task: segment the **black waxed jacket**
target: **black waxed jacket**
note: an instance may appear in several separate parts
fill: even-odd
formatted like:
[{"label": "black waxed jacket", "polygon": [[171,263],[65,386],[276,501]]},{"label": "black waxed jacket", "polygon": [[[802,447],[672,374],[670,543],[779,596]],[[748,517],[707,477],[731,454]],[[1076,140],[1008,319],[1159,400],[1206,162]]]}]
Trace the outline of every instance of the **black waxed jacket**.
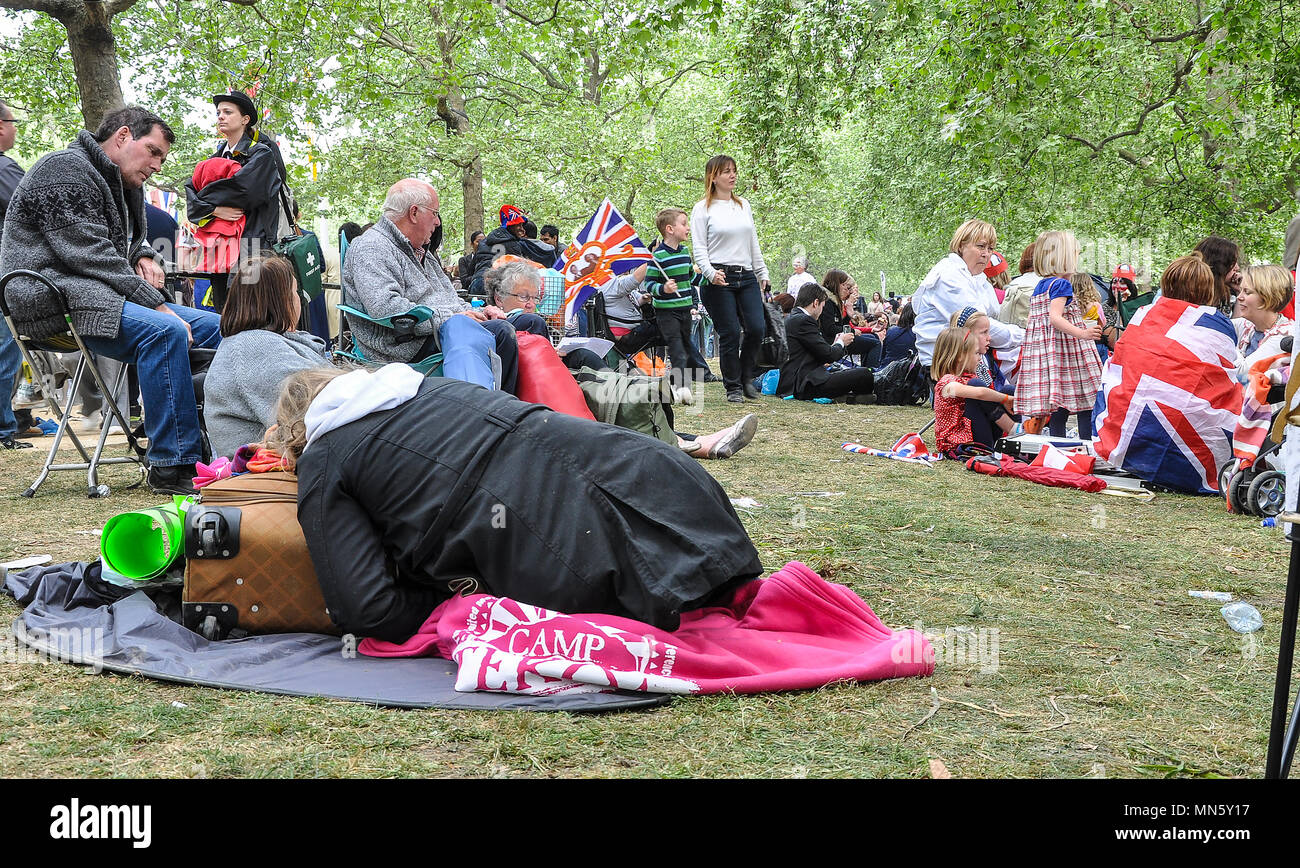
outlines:
[{"label": "black waxed jacket", "polygon": [[244,211],[246,220],[243,239],[258,239],[263,245],[272,245],[282,239],[278,238],[284,207],[281,202],[280,191],[286,180],[286,171],[278,146],[270,135],[256,130],[243,137],[232,152],[223,154],[224,146],[218,148],[212,157],[225,156],[241,164],[241,170],[229,178],[213,181],[200,190],[195,189],[192,177],[186,184],[186,218],[202,226],[218,206],[236,207]]},{"label": "black waxed jacket", "polygon": [[474,577],[478,590],[565,612],[598,612],[630,617],[671,631],[679,624],[679,613],[762,571],[758,556],[723,489],[696,461],[674,447],[637,432],[570,416],[456,379],[429,378],[412,399],[391,410],[377,412],[318,436],[298,460],[298,514],[330,615],[343,631],[398,642],[411,637],[458,579]]}]

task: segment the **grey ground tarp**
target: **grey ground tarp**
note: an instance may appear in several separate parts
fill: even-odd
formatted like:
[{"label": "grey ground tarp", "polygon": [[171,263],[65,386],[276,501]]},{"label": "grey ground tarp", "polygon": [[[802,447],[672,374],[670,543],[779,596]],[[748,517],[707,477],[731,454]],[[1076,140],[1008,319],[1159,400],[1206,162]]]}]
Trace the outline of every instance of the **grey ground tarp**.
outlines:
[{"label": "grey ground tarp", "polygon": [[319,696],[393,707],[499,710],[506,709],[588,712],[647,708],[665,704],[671,697],[626,693],[588,694],[536,697],[489,693],[459,693],[454,690],[455,665],[443,659],[383,659],[346,655],[340,638],[306,633],[253,636],[217,642],[208,641],[175,621],[179,608],[176,594],[119,590],[98,579],[98,564],[67,563],[34,568],[7,576],[3,588],[27,608],[13,624],[14,635],[22,644],[72,663],[102,666],[104,670],[194,685],[302,696]]}]

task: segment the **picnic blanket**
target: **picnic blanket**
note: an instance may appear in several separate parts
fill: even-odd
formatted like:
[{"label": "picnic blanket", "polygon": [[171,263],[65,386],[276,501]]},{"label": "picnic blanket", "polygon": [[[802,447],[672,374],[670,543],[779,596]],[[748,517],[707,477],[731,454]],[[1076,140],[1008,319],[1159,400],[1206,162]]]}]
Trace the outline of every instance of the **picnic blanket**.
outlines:
[{"label": "picnic blanket", "polygon": [[683,613],[679,629],[670,633],[630,619],[600,614],[565,614],[486,594],[454,597],[437,607],[416,634],[402,644],[366,639],[358,646],[362,654],[386,657],[437,655],[457,662],[456,689],[547,696],[623,690],[675,694],[746,693],[819,687],[837,681],[864,681],[932,674],[934,667],[934,650],[917,630],[891,631],[855,593],[843,586],[827,582],[802,563],[792,562],[769,577],[744,583],[721,605]]},{"label": "picnic blanket", "polygon": [[135,674],[170,682],[298,696],[319,696],[388,707],[590,712],[650,708],[667,703],[669,696],[622,692],[538,696],[484,692],[466,693],[455,690],[456,664],[443,659],[375,659],[357,654],[354,639],[306,633],[262,635],[212,642],[180,625],[178,591],[129,591],[103,582],[97,562],[56,564],[8,574],[2,588],[26,607],[12,626],[14,641],[34,651],[33,658],[89,666],[94,671]]}]

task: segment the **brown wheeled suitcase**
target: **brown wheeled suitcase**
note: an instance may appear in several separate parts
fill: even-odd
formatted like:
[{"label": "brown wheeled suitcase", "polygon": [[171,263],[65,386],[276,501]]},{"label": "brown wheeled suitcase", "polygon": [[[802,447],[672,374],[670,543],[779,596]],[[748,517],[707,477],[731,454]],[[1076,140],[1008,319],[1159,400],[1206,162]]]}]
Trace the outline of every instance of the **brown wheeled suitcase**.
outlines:
[{"label": "brown wheeled suitcase", "polygon": [[183,625],[211,639],[226,638],[234,629],[250,633],[310,632],[336,635],[340,633],[330,619],[297,516],[297,476],[283,472],[247,473],[202,487],[197,502],[187,510],[184,539],[187,560],[182,601]]}]

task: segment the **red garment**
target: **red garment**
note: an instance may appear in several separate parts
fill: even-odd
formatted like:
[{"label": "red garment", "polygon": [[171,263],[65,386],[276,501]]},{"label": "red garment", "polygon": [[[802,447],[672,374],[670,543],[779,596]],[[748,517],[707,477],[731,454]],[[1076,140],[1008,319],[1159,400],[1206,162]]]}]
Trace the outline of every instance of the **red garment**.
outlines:
[{"label": "red garment", "polygon": [[656,693],[744,693],[817,687],[841,680],[861,681],[932,674],[935,652],[917,630],[891,631],[851,589],[827,582],[803,564],[794,561],[769,577],[744,583],[725,605],[683,613],[679,630],[670,633],[630,619],[601,614],[565,615],[508,599],[481,594],[454,597],[437,607],[415,636],[400,644],[365,638],[358,647],[364,655],[380,657],[441,656],[458,663],[456,691],[482,690],[542,695],[622,689]]},{"label": "red garment", "polygon": [[538,335],[521,331],[516,336],[518,347],[518,374],[516,396],[524,402],[540,404],[575,417],[595,421],[582,392],[570,371],[560,359],[548,340]]},{"label": "red garment", "polygon": [[[193,270],[204,273],[229,273],[235,266],[238,258],[240,242],[245,228],[246,217],[242,216],[233,221],[213,218],[204,225],[193,228],[193,236],[200,246],[201,258]],[[196,165],[193,175],[194,187],[199,190],[214,181],[231,177],[242,168],[241,164],[233,160],[213,157],[202,161]]]},{"label": "red garment", "polygon": [[974,372],[968,372],[960,376],[949,374],[942,377],[936,383],[933,402],[936,422],[935,428],[936,452],[945,454],[961,445],[973,442],[974,438],[971,422],[965,415],[965,399],[943,397],[942,391],[947,384],[955,382],[965,385],[974,376]]},{"label": "red garment", "polygon": [[1054,487],[1073,488],[1093,493],[1099,492],[1107,487],[1106,482],[1098,477],[1065,470],[1030,465],[1018,462],[1008,456],[1003,456],[998,463],[987,457],[969,459],[966,465],[967,469],[993,476],[1010,476]]}]

